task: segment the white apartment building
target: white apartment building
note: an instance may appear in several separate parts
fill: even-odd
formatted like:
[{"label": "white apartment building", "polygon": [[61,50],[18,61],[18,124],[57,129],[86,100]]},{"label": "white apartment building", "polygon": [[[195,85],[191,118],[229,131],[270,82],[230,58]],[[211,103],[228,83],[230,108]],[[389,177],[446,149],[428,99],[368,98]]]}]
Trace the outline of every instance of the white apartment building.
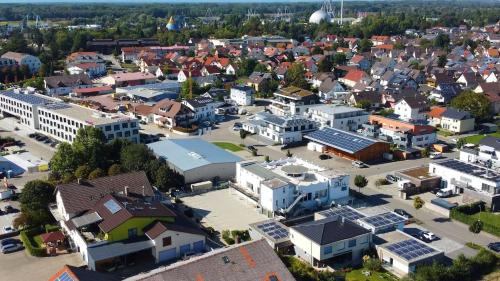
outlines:
[{"label": "white apartment building", "polygon": [[426,113],[428,106],[425,100],[425,97],[416,96],[414,97],[406,97],[398,101],[395,105],[394,113],[398,115],[401,120],[407,121],[411,121],[426,120]]},{"label": "white apartment building", "polygon": [[244,106],[248,106],[253,104],[254,102],[254,89],[248,86],[243,86],[239,85],[241,86],[233,86],[230,90],[230,99],[236,103],[237,105]]},{"label": "white apartment building", "polygon": [[182,103],[194,112],[195,119],[199,121],[210,120],[214,120],[215,116],[215,109],[219,103],[215,102],[212,98],[204,97],[198,97],[191,99],[187,100],[183,100]]},{"label": "white apartment building", "polygon": [[87,126],[91,126],[102,130],[108,141],[118,138],[125,138],[135,143],[139,143],[139,124],[136,118],[118,114],[105,113],[80,106],[66,103],[54,103],[47,104],[38,108],[39,127],[39,131],[60,141],[73,142],[79,129]]},{"label": "white apartment building", "polygon": [[0,113],[5,117],[10,115],[15,117],[19,119],[20,123],[34,130],[38,129],[38,107],[54,102],[55,101],[43,95],[23,93],[19,90],[11,90],[7,91],[0,92]]},{"label": "white apartment building", "polygon": [[460,160],[466,162],[473,163],[477,163],[483,165],[491,165],[492,168],[498,169],[500,166],[500,139],[492,136],[487,136],[480,141],[478,148],[462,148],[460,151]]},{"label": "white apartment building", "polygon": [[302,115],[308,112],[309,108],[317,106],[319,103],[319,97],[311,91],[306,90],[293,86],[288,87],[280,89],[274,93],[274,98],[271,102],[273,103],[269,106],[269,110],[274,114],[280,116],[289,116]]},{"label": "white apartment building", "polygon": [[340,105],[330,104],[322,105],[310,108],[307,115],[315,121],[319,123],[321,127],[330,127],[343,130],[350,131],[354,131],[360,128],[362,124],[367,123],[369,118],[369,113],[362,109],[358,108]]},{"label": "white apartment building", "polygon": [[429,164],[429,173],[436,175],[441,177],[441,187],[446,190],[450,190],[454,193],[463,193],[463,201],[466,202],[481,200],[491,207],[492,211],[496,211],[500,210],[500,175],[497,171],[478,165],[454,159],[447,159],[439,161],[433,162]]},{"label": "white apartment building", "polygon": [[271,217],[277,214],[290,215],[295,215],[306,209],[314,210],[322,206],[327,206],[336,201],[347,200],[349,193],[349,175],[342,172],[326,169],[300,159],[294,158],[287,158],[264,163],[258,163],[254,161],[246,161],[237,163],[236,172],[236,180],[238,187],[251,194],[257,199],[257,203],[262,207],[262,212]]},{"label": "white apartment building", "polygon": [[290,117],[278,116],[265,112],[261,112],[251,117],[245,122],[243,122],[242,127],[245,130],[251,133],[257,134],[275,143],[284,144],[301,141],[303,135],[317,129],[317,123],[305,117],[297,116]]}]

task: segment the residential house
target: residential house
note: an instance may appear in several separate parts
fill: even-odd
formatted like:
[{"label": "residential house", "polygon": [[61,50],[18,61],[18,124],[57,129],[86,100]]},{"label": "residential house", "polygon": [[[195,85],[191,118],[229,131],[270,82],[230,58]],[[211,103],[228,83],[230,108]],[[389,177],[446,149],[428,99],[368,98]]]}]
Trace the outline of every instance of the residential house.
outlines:
[{"label": "residential house", "polygon": [[264,112],[256,114],[243,123],[243,129],[251,133],[257,134],[269,140],[274,143],[284,144],[302,141],[302,136],[307,133],[317,129],[317,123],[305,117],[297,115],[288,117],[282,116],[278,116]]},{"label": "residential house", "polygon": [[465,72],[460,75],[456,82],[464,86],[462,87],[468,89],[472,89],[476,88],[481,81],[481,77],[477,76],[474,72]]},{"label": "residential house", "polygon": [[360,55],[355,55],[348,61],[347,65],[351,66],[355,66],[365,71],[369,69],[370,69],[371,65],[370,61],[364,56]]},{"label": "residential house", "polygon": [[125,73],[111,74],[106,77],[102,78],[102,83],[115,87],[119,87],[134,86],[140,85],[153,84],[157,82],[157,79],[155,75],[150,73],[134,72],[129,73]]},{"label": "residential house", "polygon": [[486,83],[482,82],[484,83],[479,83],[479,84],[474,90],[474,92],[480,94],[484,94],[490,101],[491,105],[491,109],[494,114],[496,114],[500,113],[500,82],[490,83]]},{"label": "residential house", "polygon": [[53,96],[67,95],[72,92],[76,89],[83,88],[89,88],[93,86],[93,84],[89,77],[85,74],[77,74],[73,75],[68,75],[56,76],[44,77],[44,86],[46,91],[48,95]]},{"label": "residential house", "polygon": [[319,123],[321,127],[325,126],[348,131],[354,131],[360,128],[362,124],[367,123],[368,121],[369,113],[363,109],[359,108],[340,105],[331,104],[319,105],[321,106],[314,107],[309,110],[308,115],[311,119]]},{"label": "residential house", "polygon": [[253,197],[255,201],[262,209],[262,213],[270,217],[279,215],[292,216],[302,213],[306,209],[316,209],[322,206],[329,206],[333,201],[346,200],[348,197],[349,176],[345,173],[323,168],[298,158],[287,158],[265,163],[259,163],[255,161],[245,161],[237,163],[236,174],[236,179],[237,187]]},{"label": "residential house", "polygon": [[353,93],[349,96],[348,103],[349,105],[354,106],[365,106],[365,102],[368,108],[379,108],[382,102],[382,95],[380,92],[368,91],[364,91],[362,92],[357,92]]},{"label": "residential house", "polygon": [[[84,261],[91,270],[105,270],[110,260],[117,259],[140,252],[149,253],[159,262],[167,261],[178,258],[189,252],[205,252],[205,237],[196,225],[158,201],[159,196],[150,184],[145,173],[141,171],[76,182],[56,186],[56,204],[50,209],[67,235],[73,250],[79,253]],[[182,239],[175,237],[171,235],[180,235]]]},{"label": "residential house", "polygon": [[296,254],[298,257],[314,266],[322,267],[335,262],[347,262],[351,265],[357,265],[361,263],[364,252],[370,249],[372,241],[372,235],[371,231],[343,217],[330,217],[323,219],[305,223],[294,226],[290,228],[290,237],[295,249]]},{"label": "residential house", "polygon": [[213,120],[215,119],[215,111],[217,103],[212,98],[206,97],[199,97],[191,99],[184,100],[181,102],[193,111],[195,115],[195,119],[198,121]]},{"label": "residential house", "polygon": [[429,123],[429,125],[434,126],[440,126],[441,124],[441,122],[442,114],[446,111],[446,107],[434,106],[435,107],[431,107],[431,109],[427,114],[427,119]]},{"label": "residential house", "polygon": [[369,85],[370,84],[372,80],[371,80],[370,76],[363,71],[354,69],[355,70],[349,70],[347,74],[343,77],[339,78],[339,81],[343,83],[349,87],[352,88],[358,83],[363,83],[361,84]]},{"label": "residential house", "polygon": [[87,75],[91,78],[93,78],[107,74],[106,73],[106,66],[101,63],[97,63],[91,62],[89,63],[83,63],[75,64],[67,68],[68,71],[70,75],[81,74],[83,74],[82,73]]},{"label": "residential house", "polygon": [[235,86],[231,87],[230,92],[230,99],[238,105],[247,106],[251,105],[253,104],[255,100],[254,95],[254,89],[248,86],[240,85]]},{"label": "residential house", "polygon": [[349,92],[345,88],[338,80],[334,80],[333,78],[326,78],[321,84],[319,87],[319,92],[318,93],[319,97],[325,100],[334,100],[345,101],[347,100],[349,96]]},{"label": "residential house", "polygon": [[429,100],[433,100],[440,103],[447,103],[449,102],[461,92],[462,92],[462,87],[457,83],[439,83],[436,88],[431,91],[429,97],[428,95]]},{"label": "residential house", "polygon": [[262,88],[265,87],[264,84],[270,82],[268,81],[272,79],[272,77],[270,73],[266,73],[258,72],[254,71],[249,77],[247,84],[247,86],[254,88],[256,92],[259,92],[263,90]]},{"label": "residential house", "polygon": [[4,53],[1,57],[2,59],[6,59],[14,61],[20,66],[25,65],[27,66],[29,70],[32,74],[37,72],[41,66],[41,62],[39,58],[29,54],[14,52],[9,51],[9,52]]},{"label": "residential house", "polygon": [[479,141],[479,144],[477,148],[463,147],[460,151],[459,160],[475,164],[478,164],[495,169],[498,169],[500,166],[500,138],[495,137],[491,136],[487,136]]},{"label": "residential house", "polygon": [[86,63],[104,63],[104,60],[100,54],[96,52],[72,52],[66,59],[66,63],[69,65],[79,64]]},{"label": "residential house", "polygon": [[280,116],[288,116],[301,115],[307,112],[309,108],[316,106],[319,102],[319,97],[311,91],[306,90],[293,86],[288,87],[279,89],[274,94],[274,98],[271,102],[269,109],[273,114]]},{"label": "residential house", "polygon": [[412,97],[405,97],[398,101],[395,105],[394,113],[398,115],[400,119],[407,121],[417,121],[426,120],[425,112],[427,112],[429,108],[428,104],[424,96],[417,95]]},{"label": "residential house", "polygon": [[475,124],[475,120],[469,112],[453,108],[447,108],[442,114],[440,123],[442,128],[448,131],[459,134],[467,132],[474,130]]}]

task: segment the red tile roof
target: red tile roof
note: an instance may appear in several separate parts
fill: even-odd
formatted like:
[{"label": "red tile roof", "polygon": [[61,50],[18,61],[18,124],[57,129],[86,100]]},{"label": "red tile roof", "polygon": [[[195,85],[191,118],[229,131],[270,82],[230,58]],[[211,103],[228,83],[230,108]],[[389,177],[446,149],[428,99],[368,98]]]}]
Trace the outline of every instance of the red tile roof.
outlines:
[{"label": "red tile roof", "polygon": [[441,118],[442,114],[446,111],[446,107],[440,107],[436,106],[436,107],[431,108],[430,112],[427,113],[428,116],[434,118]]},{"label": "red tile roof", "polygon": [[364,77],[365,74],[366,73],[360,70],[350,70],[343,78],[346,80],[358,82]]},{"label": "red tile roof", "polygon": [[44,243],[46,244],[50,242],[54,242],[61,241],[65,238],[64,234],[60,231],[53,231],[55,232],[44,233],[40,235],[41,238],[43,242]]}]

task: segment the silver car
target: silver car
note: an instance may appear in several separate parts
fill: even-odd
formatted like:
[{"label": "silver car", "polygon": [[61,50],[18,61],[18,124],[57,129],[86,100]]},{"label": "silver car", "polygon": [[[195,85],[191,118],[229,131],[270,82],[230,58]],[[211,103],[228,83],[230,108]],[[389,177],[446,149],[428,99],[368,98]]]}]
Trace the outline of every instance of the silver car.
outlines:
[{"label": "silver car", "polygon": [[22,244],[17,243],[15,244],[8,244],[4,246],[1,247],[1,252],[5,254],[7,253],[11,253],[22,249],[24,248]]},{"label": "silver car", "polygon": [[364,168],[368,166],[364,163],[365,162],[360,161],[353,161],[352,164],[352,166],[359,168]]}]

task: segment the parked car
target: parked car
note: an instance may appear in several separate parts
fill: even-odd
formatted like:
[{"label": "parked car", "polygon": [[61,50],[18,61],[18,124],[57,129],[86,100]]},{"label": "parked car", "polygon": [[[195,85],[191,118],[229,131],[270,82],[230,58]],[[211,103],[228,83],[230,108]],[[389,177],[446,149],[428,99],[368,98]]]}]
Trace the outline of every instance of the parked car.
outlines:
[{"label": "parked car", "polygon": [[17,230],[12,226],[4,226],[3,229],[3,233],[6,234],[15,232]]},{"label": "parked car", "polygon": [[439,193],[440,189],[441,188],[434,188],[429,191],[433,194],[437,194],[438,191]]},{"label": "parked car", "polygon": [[486,246],[491,250],[496,252],[500,252],[500,242],[492,242],[494,243],[490,243]]},{"label": "parked car", "polygon": [[21,243],[21,241],[17,239],[11,238],[7,238],[0,241],[0,247],[2,247],[9,244],[16,244]]},{"label": "parked car", "polygon": [[240,131],[242,128],[242,126],[238,124],[235,123],[233,126],[233,130],[236,131]]},{"label": "parked car", "polygon": [[364,168],[368,166],[364,163],[365,162],[360,161],[353,161],[352,164],[352,166],[359,168]]},{"label": "parked car", "polygon": [[442,153],[438,152],[431,152],[429,156],[430,159],[438,159],[442,158]]},{"label": "parked car", "polygon": [[247,145],[247,149],[251,152],[255,152],[254,151],[256,152],[257,150],[254,146],[250,145],[248,147]]},{"label": "parked car", "polygon": [[330,155],[326,154],[321,154],[320,156],[319,154],[319,159],[322,160],[327,160],[332,158]]},{"label": "parked car", "polygon": [[20,250],[24,248],[22,244],[16,243],[18,244],[8,244],[4,246],[1,247],[1,249],[2,253],[6,254],[7,253],[11,253]]},{"label": "parked car", "polygon": [[10,213],[14,211],[15,209],[10,205],[6,205],[4,208],[4,209],[6,213]]},{"label": "parked car", "polygon": [[394,183],[398,181],[397,177],[393,176],[395,175],[387,174],[389,175],[385,175],[387,176],[385,177],[387,181]]},{"label": "parked car", "polygon": [[402,209],[394,209],[394,212],[399,215],[405,217],[406,219],[410,219],[414,217],[413,216],[404,210]]},{"label": "parked car", "polygon": [[421,231],[419,234],[418,238],[423,241],[429,243],[427,242],[431,242],[437,239],[437,237],[434,233],[427,231]]},{"label": "parked car", "polygon": [[440,190],[436,193],[436,195],[437,197],[442,198],[446,198],[451,196],[452,194],[453,196],[453,191],[450,189],[444,190],[446,189],[442,189]]}]

